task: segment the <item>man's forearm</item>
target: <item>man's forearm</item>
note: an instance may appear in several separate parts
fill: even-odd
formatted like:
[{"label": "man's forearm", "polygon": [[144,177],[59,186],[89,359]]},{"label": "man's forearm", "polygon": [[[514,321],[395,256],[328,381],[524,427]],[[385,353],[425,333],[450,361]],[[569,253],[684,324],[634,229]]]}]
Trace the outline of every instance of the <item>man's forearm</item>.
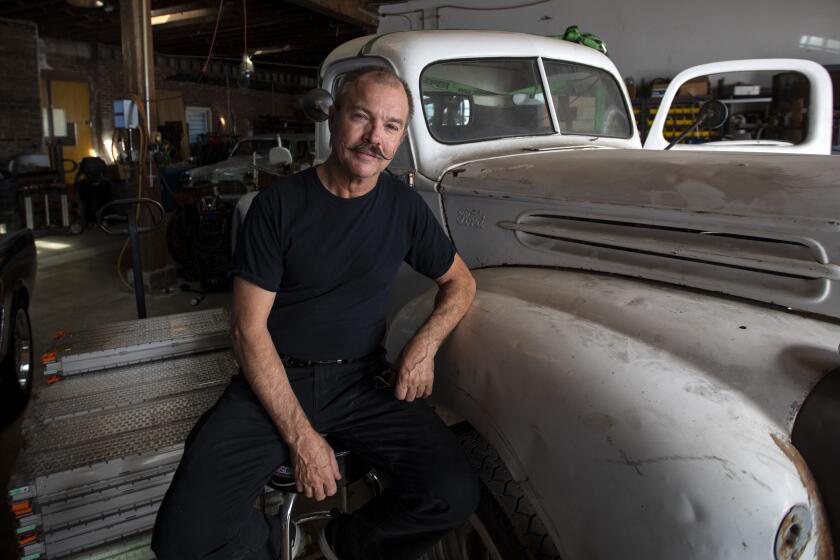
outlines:
[{"label": "man's forearm", "polygon": [[454,280],[440,286],[435,298],[434,310],[411,340],[424,350],[419,357],[415,355],[415,359],[422,359],[429,353],[434,354],[446,338],[454,329],[466,313],[473,301],[475,293],[475,285],[471,277],[463,279]]},{"label": "man's forearm", "polygon": [[301,440],[315,433],[290,384],[285,370],[268,332],[264,330],[256,329],[249,331],[234,329],[233,336],[233,348],[243,373],[263,406],[277,427],[284,441],[293,449],[297,448]]}]

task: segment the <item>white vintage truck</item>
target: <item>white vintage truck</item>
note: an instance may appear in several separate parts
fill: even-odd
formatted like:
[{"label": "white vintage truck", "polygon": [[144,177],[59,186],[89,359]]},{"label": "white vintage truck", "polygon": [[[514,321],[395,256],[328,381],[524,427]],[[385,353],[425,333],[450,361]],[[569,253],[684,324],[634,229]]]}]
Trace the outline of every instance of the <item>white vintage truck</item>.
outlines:
[{"label": "white vintage truck", "polygon": [[[438,31],[383,34],[352,40],[331,53],[319,70],[323,89],[333,93],[343,74],[362,65],[390,66],[413,90],[415,117],[391,172],[405,177],[430,205],[478,280],[476,303],[438,354],[433,402],[451,418],[487,490],[473,522],[431,553],[434,558],[691,559],[831,559],[840,528],[840,161],[829,156],[642,150],[625,87],[612,61],[593,49],[548,38],[504,32]],[[390,326],[386,346],[394,358],[431,309],[434,289],[402,305],[412,290],[401,283],[395,291],[400,307]],[[317,125],[318,161],[329,152],[329,132],[324,122]],[[811,113],[823,110],[824,82],[811,83]]]}]

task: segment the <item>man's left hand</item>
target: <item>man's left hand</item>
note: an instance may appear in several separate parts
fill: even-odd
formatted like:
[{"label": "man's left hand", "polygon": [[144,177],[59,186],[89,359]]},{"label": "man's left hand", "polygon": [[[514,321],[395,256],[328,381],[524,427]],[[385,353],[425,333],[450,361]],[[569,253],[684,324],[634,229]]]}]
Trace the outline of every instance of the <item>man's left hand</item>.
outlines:
[{"label": "man's left hand", "polygon": [[397,399],[411,402],[416,398],[429,397],[432,393],[434,378],[434,360],[435,352],[430,348],[431,344],[424,344],[413,338],[405,348],[396,365],[397,378],[393,393]]}]

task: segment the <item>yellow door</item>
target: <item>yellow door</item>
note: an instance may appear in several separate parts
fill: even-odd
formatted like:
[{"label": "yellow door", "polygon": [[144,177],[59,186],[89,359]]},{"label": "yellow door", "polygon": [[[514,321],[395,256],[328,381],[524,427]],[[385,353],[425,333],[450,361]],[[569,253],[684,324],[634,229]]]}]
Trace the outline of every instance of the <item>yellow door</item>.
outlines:
[{"label": "yellow door", "polygon": [[[92,138],[92,126],[90,112],[89,88],[87,82],[65,81],[51,81],[53,107],[63,109],[65,112],[69,135],[72,122],[75,132],[75,146],[63,145],[63,158],[71,160],[78,164],[82,158],[96,155],[93,149]],[[70,184],[74,183],[75,171],[65,173],[65,183]],[[65,169],[70,169],[69,164],[65,164]]]}]

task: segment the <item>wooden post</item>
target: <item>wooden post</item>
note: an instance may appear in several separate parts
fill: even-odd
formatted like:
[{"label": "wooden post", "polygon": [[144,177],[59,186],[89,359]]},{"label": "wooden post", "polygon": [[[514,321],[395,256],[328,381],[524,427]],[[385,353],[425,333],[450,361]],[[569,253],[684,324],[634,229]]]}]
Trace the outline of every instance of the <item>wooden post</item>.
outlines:
[{"label": "wooden post", "polygon": [[121,39],[125,85],[128,93],[138,96],[143,103],[144,109],[148,107],[146,125],[151,127],[150,133],[153,133],[157,126],[155,99],[155,78],[152,29],[150,19],[150,0],[120,0]]},{"label": "wooden post", "polygon": [[[121,39],[126,95],[139,101],[145,114],[142,125],[148,132],[147,142],[151,144],[157,131],[157,112],[154,59],[150,0],[120,0]],[[162,289],[175,283],[175,269],[170,263],[163,226],[159,230],[141,235],[141,243],[143,274],[146,287],[153,290]],[[129,189],[135,197],[139,188],[140,196],[161,202],[160,181],[156,178],[157,170],[151,160],[153,154],[149,153],[143,172],[134,165],[129,175]],[[151,214],[146,209],[140,213],[139,225],[149,225]],[[140,176],[147,178],[140,186]]]}]

